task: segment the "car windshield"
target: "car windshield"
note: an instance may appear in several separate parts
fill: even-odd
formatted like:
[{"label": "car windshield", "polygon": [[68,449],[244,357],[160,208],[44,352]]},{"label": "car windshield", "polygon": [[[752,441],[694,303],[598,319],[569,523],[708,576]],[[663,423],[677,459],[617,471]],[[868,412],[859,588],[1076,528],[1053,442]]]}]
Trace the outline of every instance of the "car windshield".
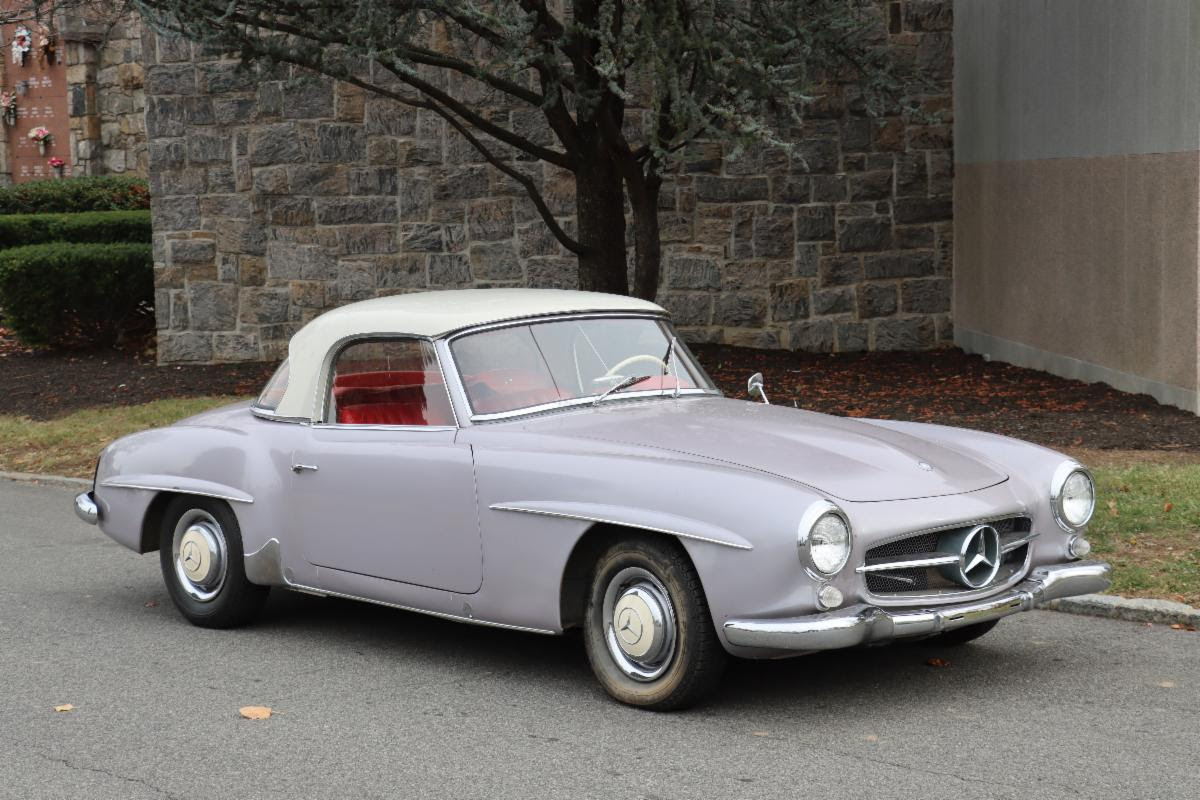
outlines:
[{"label": "car windshield", "polygon": [[672,395],[678,393],[717,392],[709,378],[665,322],[657,319],[608,317],[561,320],[498,328],[458,337],[450,346],[474,414],[497,414],[565,401],[590,398],[594,400],[629,393]]}]

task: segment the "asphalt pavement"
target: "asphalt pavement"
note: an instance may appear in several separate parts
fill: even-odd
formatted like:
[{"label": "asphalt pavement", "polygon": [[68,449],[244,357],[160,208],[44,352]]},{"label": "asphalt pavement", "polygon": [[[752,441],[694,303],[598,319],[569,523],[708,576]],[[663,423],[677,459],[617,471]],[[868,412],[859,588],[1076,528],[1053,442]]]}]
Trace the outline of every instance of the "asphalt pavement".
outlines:
[{"label": "asphalt pavement", "polygon": [[[961,648],[909,645],[841,652],[779,662],[736,662],[713,701],[691,712],[661,715],[626,708],[608,700],[594,684],[578,637],[549,637],[482,628],[361,604],[275,591],[260,623],[236,632],[193,628],[176,613],[161,583],[157,555],[137,556],[73,516],[70,489],[0,481],[0,798],[769,798],[1196,798],[1200,707],[1200,635],[1158,626],[1040,611],[1014,616],[978,642]],[[263,722],[241,719],[238,708],[267,705],[275,714]]]}]

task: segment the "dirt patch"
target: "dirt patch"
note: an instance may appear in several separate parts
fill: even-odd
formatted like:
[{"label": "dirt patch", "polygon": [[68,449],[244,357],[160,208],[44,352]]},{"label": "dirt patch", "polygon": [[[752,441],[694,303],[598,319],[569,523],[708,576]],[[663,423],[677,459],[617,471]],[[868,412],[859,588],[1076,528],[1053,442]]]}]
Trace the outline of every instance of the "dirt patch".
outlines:
[{"label": "dirt patch", "polygon": [[745,398],[746,379],[752,372],[763,371],[770,400],[835,415],[921,421],[966,427],[1009,435],[1060,449],[1125,450],[1200,452],[1200,416],[1161,404],[1147,395],[1126,394],[1100,383],[1089,384],[984,359],[955,349],[918,353],[812,354],[755,350],[715,345],[698,345],[692,348],[726,394]]},{"label": "dirt patch", "polygon": [[53,419],[87,408],[105,406],[134,406],[166,398],[229,395],[257,395],[277,365],[260,363],[225,365],[160,366],[143,355],[119,351],[79,354],[35,353],[0,339],[0,414],[25,416],[37,420]]},{"label": "dirt patch", "polygon": [[[745,381],[752,372],[762,371],[771,401],[837,415],[912,420],[968,427],[1005,434],[1061,449],[1156,451],[1160,460],[1164,453],[1200,454],[1200,417],[1159,403],[1149,396],[1125,394],[1102,384],[1089,384],[983,359],[955,349],[919,353],[807,354],[699,344],[693,348],[714,379],[729,396],[745,397]],[[257,394],[277,365],[258,363],[225,365],[157,366],[145,353],[112,351],[86,354],[34,353],[20,347],[0,333],[0,414],[24,415],[36,419],[52,419],[87,407],[136,405],[164,398]],[[1104,463],[1093,454],[1087,463]]]}]

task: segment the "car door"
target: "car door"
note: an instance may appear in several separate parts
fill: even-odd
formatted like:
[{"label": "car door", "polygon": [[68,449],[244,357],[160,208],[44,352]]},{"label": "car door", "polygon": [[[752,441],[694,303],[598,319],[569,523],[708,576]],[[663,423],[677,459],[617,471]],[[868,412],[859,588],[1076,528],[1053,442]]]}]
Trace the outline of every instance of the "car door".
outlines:
[{"label": "car door", "polygon": [[432,344],[426,340],[396,337],[357,340],[343,347],[333,360],[325,389],[324,422],[309,426],[292,456],[295,525],[301,533],[306,560],[323,570],[336,570],[461,593],[477,592],[482,580],[482,553],[470,446],[458,443],[452,408]]}]

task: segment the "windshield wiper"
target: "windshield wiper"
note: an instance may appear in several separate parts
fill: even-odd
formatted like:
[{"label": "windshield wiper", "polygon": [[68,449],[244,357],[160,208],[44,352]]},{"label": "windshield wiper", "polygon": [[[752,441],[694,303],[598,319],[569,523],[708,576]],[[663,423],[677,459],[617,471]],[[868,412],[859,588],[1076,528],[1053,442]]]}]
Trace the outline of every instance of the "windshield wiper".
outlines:
[{"label": "windshield wiper", "polygon": [[593,407],[598,405],[602,401],[611,394],[645,380],[646,376],[630,376],[608,389],[596,398],[593,402]]}]

